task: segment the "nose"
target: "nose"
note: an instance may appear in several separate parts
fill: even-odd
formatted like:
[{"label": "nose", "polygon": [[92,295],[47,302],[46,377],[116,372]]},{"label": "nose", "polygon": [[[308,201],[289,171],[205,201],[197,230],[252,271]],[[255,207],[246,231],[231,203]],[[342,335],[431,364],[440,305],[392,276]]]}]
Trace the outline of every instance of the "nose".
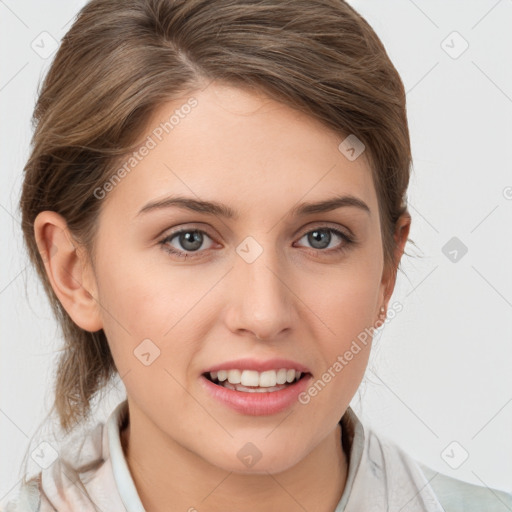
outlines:
[{"label": "nose", "polygon": [[279,260],[274,250],[265,249],[256,260],[250,263],[236,255],[234,267],[229,274],[228,312],[226,320],[230,330],[235,333],[248,333],[260,340],[273,340],[283,336],[285,332],[290,330],[297,317],[295,309],[295,297],[290,286],[286,281],[287,273],[284,269],[284,262]]}]

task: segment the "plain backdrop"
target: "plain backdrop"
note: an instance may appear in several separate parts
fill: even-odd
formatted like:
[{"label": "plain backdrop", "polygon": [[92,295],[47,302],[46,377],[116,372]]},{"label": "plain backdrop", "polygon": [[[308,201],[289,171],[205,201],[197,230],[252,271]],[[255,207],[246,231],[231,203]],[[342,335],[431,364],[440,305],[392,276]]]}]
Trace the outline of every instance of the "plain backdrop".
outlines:
[{"label": "plain backdrop", "polygon": [[[412,221],[411,236],[417,247],[408,243],[392,301],[400,301],[404,309],[388,322],[377,338],[365,379],[352,405],[363,421],[404,448],[409,454],[443,473],[480,485],[512,490],[512,111],[512,1],[354,0],[349,2],[368,20],[382,40],[405,84],[414,163],[408,197]],[[61,338],[41,286],[28,262],[21,236],[20,215],[17,205],[32,132],[30,122],[38,85],[53,58],[33,49],[39,37],[52,37],[58,43],[85,2],[48,0],[44,2],[4,0],[0,2],[0,133],[1,155],[0,192],[0,315],[1,337],[0,380],[0,499],[9,494],[20,478],[19,465],[32,436],[50,405],[55,365]],[[108,413],[124,390],[116,388],[97,416]]]}]

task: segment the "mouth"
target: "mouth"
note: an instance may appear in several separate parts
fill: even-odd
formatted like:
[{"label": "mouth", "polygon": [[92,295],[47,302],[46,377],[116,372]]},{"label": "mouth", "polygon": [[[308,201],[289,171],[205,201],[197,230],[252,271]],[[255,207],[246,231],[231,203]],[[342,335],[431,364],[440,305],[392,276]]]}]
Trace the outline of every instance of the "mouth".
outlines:
[{"label": "mouth", "polygon": [[[254,362],[250,364],[251,368],[248,369],[249,363],[239,363],[234,367],[233,362],[212,368],[201,374],[200,383],[207,395],[222,406],[235,411],[240,414],[255,416],[266,416],[280,413],[297,404],[298,398],[308,387],[313,379],[312,374],[303,366],[287,361],[281,360],[281,364],[275,364],[276,361],[255,364]],[[255,367],[263,371],[256,371]]]},{"label": "mouth", "polygon": [[262,372],[247,370],[223,370],[203,373],[202,376],[212,383],[222,388],[245,393],[270,393],[280,391],[296,384],[300,381],[307,379],[312,375],[308,372],[303,372],[293,369],[287,369],[283,368],[276,371],[271,370]]}]

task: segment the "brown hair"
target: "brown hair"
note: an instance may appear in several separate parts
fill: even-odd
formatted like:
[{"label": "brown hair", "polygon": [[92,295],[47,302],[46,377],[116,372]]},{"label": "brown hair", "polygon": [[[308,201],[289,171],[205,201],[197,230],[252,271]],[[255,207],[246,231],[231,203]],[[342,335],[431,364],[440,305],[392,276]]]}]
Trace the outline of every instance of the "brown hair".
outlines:
[{"label": "brown hair", "polygon": [[341,134],[354,134],[365,144],[379,203],[385,268],[398,268],[393,260],[395,224],[401,215],[407,215],[406,198],[411,159],[404,86],[376,33],[354,9],[341,0],[93,0],[86,4],[63,40],[40,90],[33,116],[34,131],[30,156],[26,165],[21,199],[22,227],[30,258],[40,277],[62,330],[65,344],[57,371],[54,408],[64,429],[68,430],[90,413],[91,400],[116,372],[104,331],[87,332],[76,325],[59,302],[51,286],[34,236],[34,221],[39,212],[51,209],[64,217],[72,234],[94,262],[94,236],[102,203],[93,192],[107,181],[122,158],[135,148],[151,115],[159,105],[202,87],[214,80],[262,92],[321,121],[324,125]]}]

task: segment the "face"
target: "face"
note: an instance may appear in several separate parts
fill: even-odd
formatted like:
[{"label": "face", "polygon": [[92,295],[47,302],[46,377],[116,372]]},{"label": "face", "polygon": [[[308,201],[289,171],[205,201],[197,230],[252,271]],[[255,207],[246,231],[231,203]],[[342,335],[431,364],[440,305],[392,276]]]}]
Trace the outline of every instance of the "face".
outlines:
[{"label": "face", "polygon": [[[125,383],[132,415],[136,414],[155,427],[171,443],[177,443],[208,462],[231,472],[280,472],[297,463],[334,430],[357,389],[367,364],[371,343],[364,344],[341,369],[336,364],[362,332],[374,325],[385,299],[383,256],[377,197],[365,154],[351,161],[337,148],[344,137],[333,133],[318,122],[267,97],[212,83],[207,89],[161,106],[150,121],[138,155],[144,155],[103,198],[96,245],[94,275],[98,312],[118,370]],[[261,394],[230,390],[208,381],[204,373],[225,364],[232,369],[249,370],[246,376],[273,379],[273,373],[254,374],[254,370],[301,369],[305,377],[285,389]],[[323,202],[344,196],[356,197],[361,205],[347,204],[332,209],[302,210],[304,204]],[[179,197],[223,205],[223,209],[187,208],[186,203],[162,205],[167,199]],[[243,464],[240,449],[251,450],[250,441],[263,456],[254,469]],[[177,110],[171,129],[160,129]],[[325,384],[308,393],[319,379]]]}]

